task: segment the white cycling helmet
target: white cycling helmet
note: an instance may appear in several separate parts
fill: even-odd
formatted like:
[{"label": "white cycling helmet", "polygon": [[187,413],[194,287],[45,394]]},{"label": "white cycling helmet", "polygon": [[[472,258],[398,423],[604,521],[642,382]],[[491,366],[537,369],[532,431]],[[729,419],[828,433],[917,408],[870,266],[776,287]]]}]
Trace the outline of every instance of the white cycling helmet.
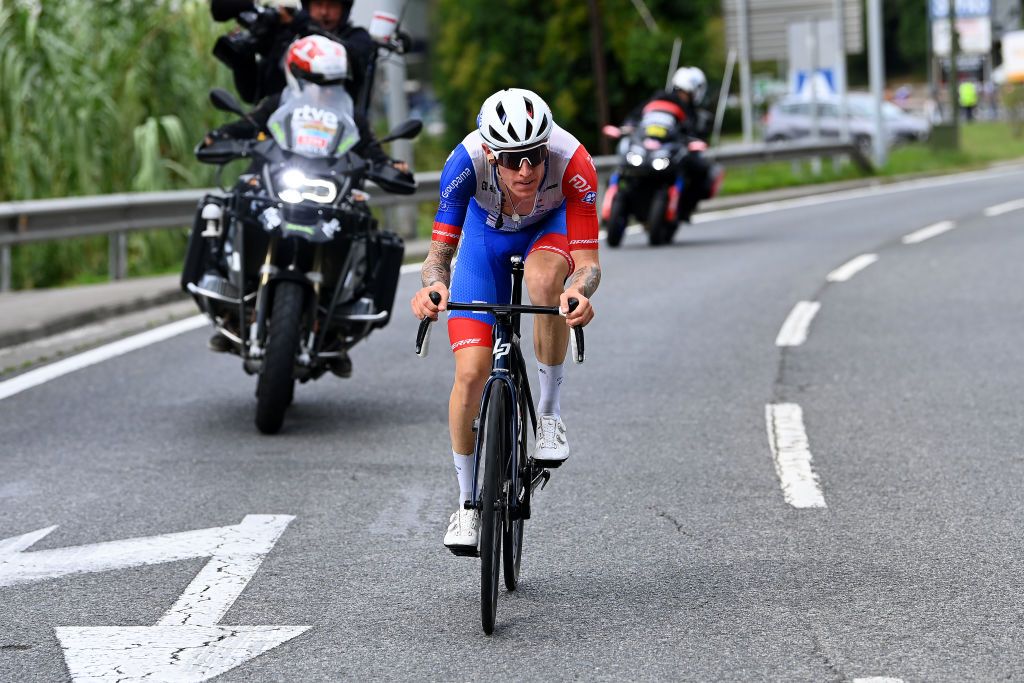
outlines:
[{"label": "white cycling helmet", "polygon": [[702,101],[707,89],[707,80],[702,70],[696,67],[681,67],[675,73],[672,78],[672,86],[676,89],[689,93],[694,104],[698,104]]},{"label": "white cycling helmet", "polygon": [[516,88],[509,88],[497,92],[485,99],[477,119],[478,128],[485,143],[493,150],[497,151],[535,146],[543,144],[549,139],[553,124],[550,108],[539,95],[529,90]]}]

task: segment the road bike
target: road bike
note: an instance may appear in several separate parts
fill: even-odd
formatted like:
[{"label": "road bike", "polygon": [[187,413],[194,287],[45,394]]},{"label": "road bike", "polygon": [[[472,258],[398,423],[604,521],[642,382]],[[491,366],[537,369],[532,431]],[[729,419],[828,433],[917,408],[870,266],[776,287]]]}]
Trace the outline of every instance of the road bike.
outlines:
[{"label": "road bike", "polygon": [[[522,314],[562,315],[559,307],[521,305],[523,270],[523,257],[514,255],[511,259],[513,282],[510,304],[494,304],[449,302],[446,309],[492,313],[495,317],[492,333],[492,370],[482,392],[479,416],[474,422],[475,439],[474,458],[475,477],[472,497],[464,507],[480,511],[479,546],[454,553],[481,557],[481,616],[484,633],[490,635],[494,628],[501,568],[507,591],[514,591],[518,585],[522,558],[524,521],[531,518],[531,498],[535,489],[546,485],[551,476],[549,470],[562,463],[534,460],[527,440],[536,432],[537,418],[520,344],[520,318]],[[419,324],[415,352],[423,358],[427,355],[431,319],[427,317]],[[585,361],[582,327],[573,327],[571,356],[575,364]],[[569,299],[570,312],[578,306],[578,299]],[[440,295],[435,292],[430,297],[436,305],[440,303]],[[527,414],[532,428],[525,430]]]}]

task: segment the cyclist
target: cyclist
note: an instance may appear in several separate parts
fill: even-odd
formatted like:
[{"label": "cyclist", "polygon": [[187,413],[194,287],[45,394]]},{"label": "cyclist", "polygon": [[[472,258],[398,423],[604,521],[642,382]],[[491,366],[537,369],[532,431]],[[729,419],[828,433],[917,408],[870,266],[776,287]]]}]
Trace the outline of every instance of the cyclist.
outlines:
[{"label": "cyclist", "polygon": [[[587,324],[595,315],[589,300],[598,286],[601,274],[597,248],[596,171],[589,153],[575,137],[554,123],[549,106],[535,92],[511,87],[486,98],[477,119],[478,130],[471,132],[450,154],[442,172],[439,206],[435,219],[430,250],[422,269],[422,286],[410,303],[416,318],[437,317],[449,300],[506,303],[511,295],[510,256],[525,255],[524,281],[533,305],[560,306],[567,322],[548,316],[536,316],[534,322],[534,347],[539,369],[539,422],[534,456],[541,465],[558,466],[570,455],[565,426],[560,414],[560,398],[569,327]],[[449,547],[477,546],[478,512],[462,507],[472,497],[474,437],[472,426],[491,365],[492,315],[462,311],[449,314],[448,332],[455,359],[455,377],[449,405],[449,426],[460,493],[458,510],[451,515],[443,543]],[[428,297],[432,291],[441,294],[440,305],[434,305]],[[572,313],[567,310],[570,296],[581,303]],[[462,239],[454,272],[451,262]]]}]

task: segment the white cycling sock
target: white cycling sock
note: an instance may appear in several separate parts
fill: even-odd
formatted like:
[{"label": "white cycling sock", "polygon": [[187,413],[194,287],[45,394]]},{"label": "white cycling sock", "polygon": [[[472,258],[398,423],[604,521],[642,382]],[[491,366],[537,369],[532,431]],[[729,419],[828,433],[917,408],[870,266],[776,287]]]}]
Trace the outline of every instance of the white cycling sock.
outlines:
[{"label": "white cycling sock", "polygon": [[453,460],[457,474],[460,491],[460,504],[471,500],[473,492],[474,460],[472,454],[468,455],[461,455],[452,450]]},{"label": "white cycling sock", "polygon": [[564,378],[564,364],[552,366],[543,364],[538,362],[539,386],[540,391],[537,409],[539,415],[551,414],[560,416],[560,391]]}]

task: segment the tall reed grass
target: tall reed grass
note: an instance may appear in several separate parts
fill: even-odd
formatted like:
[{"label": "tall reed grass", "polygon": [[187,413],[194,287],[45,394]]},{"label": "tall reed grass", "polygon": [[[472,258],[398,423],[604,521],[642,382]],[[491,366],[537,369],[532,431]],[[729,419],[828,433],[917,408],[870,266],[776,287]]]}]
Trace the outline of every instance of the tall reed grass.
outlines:
[{"label": "tall reed grass", "polygon": [[[209,106],[206,93],[214,85],[229,87],[231,74],[209,54],[216,37],[229,27],[213,23],[206,0],[0,0],[0,201],[200,186],[210,182],[210,173],[195,162],[190,150],[207,129],[226,120]],[[14,248],[12,281],[16,288],[47,286],[99,277],[106,273],[107,246],[105,237]],[[129,246],[133,271],[167,270],[178,266],[185,241],[183,230],[131,234]]]}]

